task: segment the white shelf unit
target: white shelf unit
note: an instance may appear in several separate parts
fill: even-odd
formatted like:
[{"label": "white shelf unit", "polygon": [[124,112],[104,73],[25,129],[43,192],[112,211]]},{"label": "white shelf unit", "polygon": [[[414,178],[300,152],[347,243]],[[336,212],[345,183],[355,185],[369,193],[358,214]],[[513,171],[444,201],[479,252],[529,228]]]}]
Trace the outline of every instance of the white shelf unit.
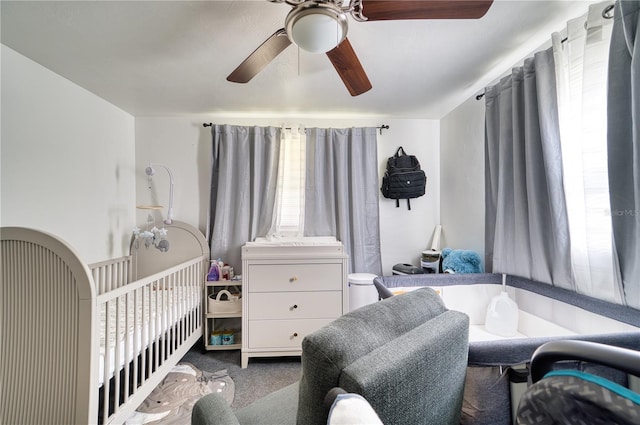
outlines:
[{"label": "white shelf unit", "polygon": [[[237,287],[242,291],[242,280],[220,280],[218,281],[205,281],[204,291],[205,289],[204,304],[204,328],[203,341],[206,350],[212,351],[241,349],[242,345],[242,311],[234,313],[225,313],[209,311],[209,295],[213,294],[227,287]],[[209,343],[212,331],[220,331],[229,329],[234,331],[234,344],[213,345]]]},{"label": "white shelf unit", "polygon": [[347,270],[347,257],[341,244],[337,243],[333,245],[278,246],[245,245],[242,249],[243,271],[243,334],[241,360],[241,367],[246,368],[250,357],[264,357],[297,356],[301,355],[301,342],[306,335],[313,332],[348,311]]}]

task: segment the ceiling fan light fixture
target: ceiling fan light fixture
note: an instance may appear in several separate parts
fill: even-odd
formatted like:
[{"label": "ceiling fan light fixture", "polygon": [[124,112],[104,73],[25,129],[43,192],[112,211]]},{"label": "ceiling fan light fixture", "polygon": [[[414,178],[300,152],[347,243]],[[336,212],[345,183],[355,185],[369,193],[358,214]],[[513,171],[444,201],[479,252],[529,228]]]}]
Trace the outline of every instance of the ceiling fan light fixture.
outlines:
[{"label": "ceiling fan light fixture", "polygon": [[330,3],[320,3],[312,1],[303,3],[292,10],[288,15],[285,22],[286,33],[290,40],[303,50],[313,53],[323,53],[331,50],[341,43],[346,37],[348,25],[346,15],[337,7]]}]

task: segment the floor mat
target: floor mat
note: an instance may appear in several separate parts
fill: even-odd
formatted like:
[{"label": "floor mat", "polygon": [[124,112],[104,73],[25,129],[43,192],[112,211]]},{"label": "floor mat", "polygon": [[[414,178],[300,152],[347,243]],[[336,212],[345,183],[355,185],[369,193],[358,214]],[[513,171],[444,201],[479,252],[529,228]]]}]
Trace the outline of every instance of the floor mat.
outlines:
[{"label": "floor mat", "polygon": [[160,384],[156,387],[142,404],[137,408],[135,413],[126,421],[126,425],[139,425],[143,424],[162,425],[181,425],[190,423],[191,413],[194,404],[203,396],[215,392],[220,394],[230,405],[233,401],[235,390],[235,384],[224,369],[213,373],[200,370],[188,363],[182,363],[175,366]]}]

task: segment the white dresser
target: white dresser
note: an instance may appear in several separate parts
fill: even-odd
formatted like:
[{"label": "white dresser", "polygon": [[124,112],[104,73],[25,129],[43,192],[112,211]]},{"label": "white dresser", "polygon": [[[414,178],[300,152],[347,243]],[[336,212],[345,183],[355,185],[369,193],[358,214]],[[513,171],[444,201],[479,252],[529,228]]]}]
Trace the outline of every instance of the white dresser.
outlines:
[{"label": "white dresser", "polygon": [[301,343],[304,336],[318,329],[348,311],[347,270],[347,257],[340,242],[329,243],[325,239],[319,244],[315,238],[311,240],[288,245],[249,243],[242,247],[243,281],[242,357],[241,366],[246,368],[250,357],[296,356],[301,354]]}]

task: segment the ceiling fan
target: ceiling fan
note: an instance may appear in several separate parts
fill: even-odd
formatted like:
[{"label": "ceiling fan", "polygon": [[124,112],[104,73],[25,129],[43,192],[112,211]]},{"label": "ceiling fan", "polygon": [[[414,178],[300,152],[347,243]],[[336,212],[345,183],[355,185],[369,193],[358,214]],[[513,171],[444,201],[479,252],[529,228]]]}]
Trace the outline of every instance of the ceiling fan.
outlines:
[{"label": "ceiling fan", "polygon": [[371,84],[360,62],[347,37],[348,24],[347,13],[355,20],[361,22],[388,20],[431,19],[476,19],[484,16],[494,0],[350,0],[347,6],[343,0],[267,0],[276,3],[286,3],[293,7],[285,19],[285,27],[278,30],[253,52],[227,77],[228,82],[247,83],[292,43],[304,50],[314,53],[325,53],[331,62],[352,96],[357,96],[371,89]]}]

